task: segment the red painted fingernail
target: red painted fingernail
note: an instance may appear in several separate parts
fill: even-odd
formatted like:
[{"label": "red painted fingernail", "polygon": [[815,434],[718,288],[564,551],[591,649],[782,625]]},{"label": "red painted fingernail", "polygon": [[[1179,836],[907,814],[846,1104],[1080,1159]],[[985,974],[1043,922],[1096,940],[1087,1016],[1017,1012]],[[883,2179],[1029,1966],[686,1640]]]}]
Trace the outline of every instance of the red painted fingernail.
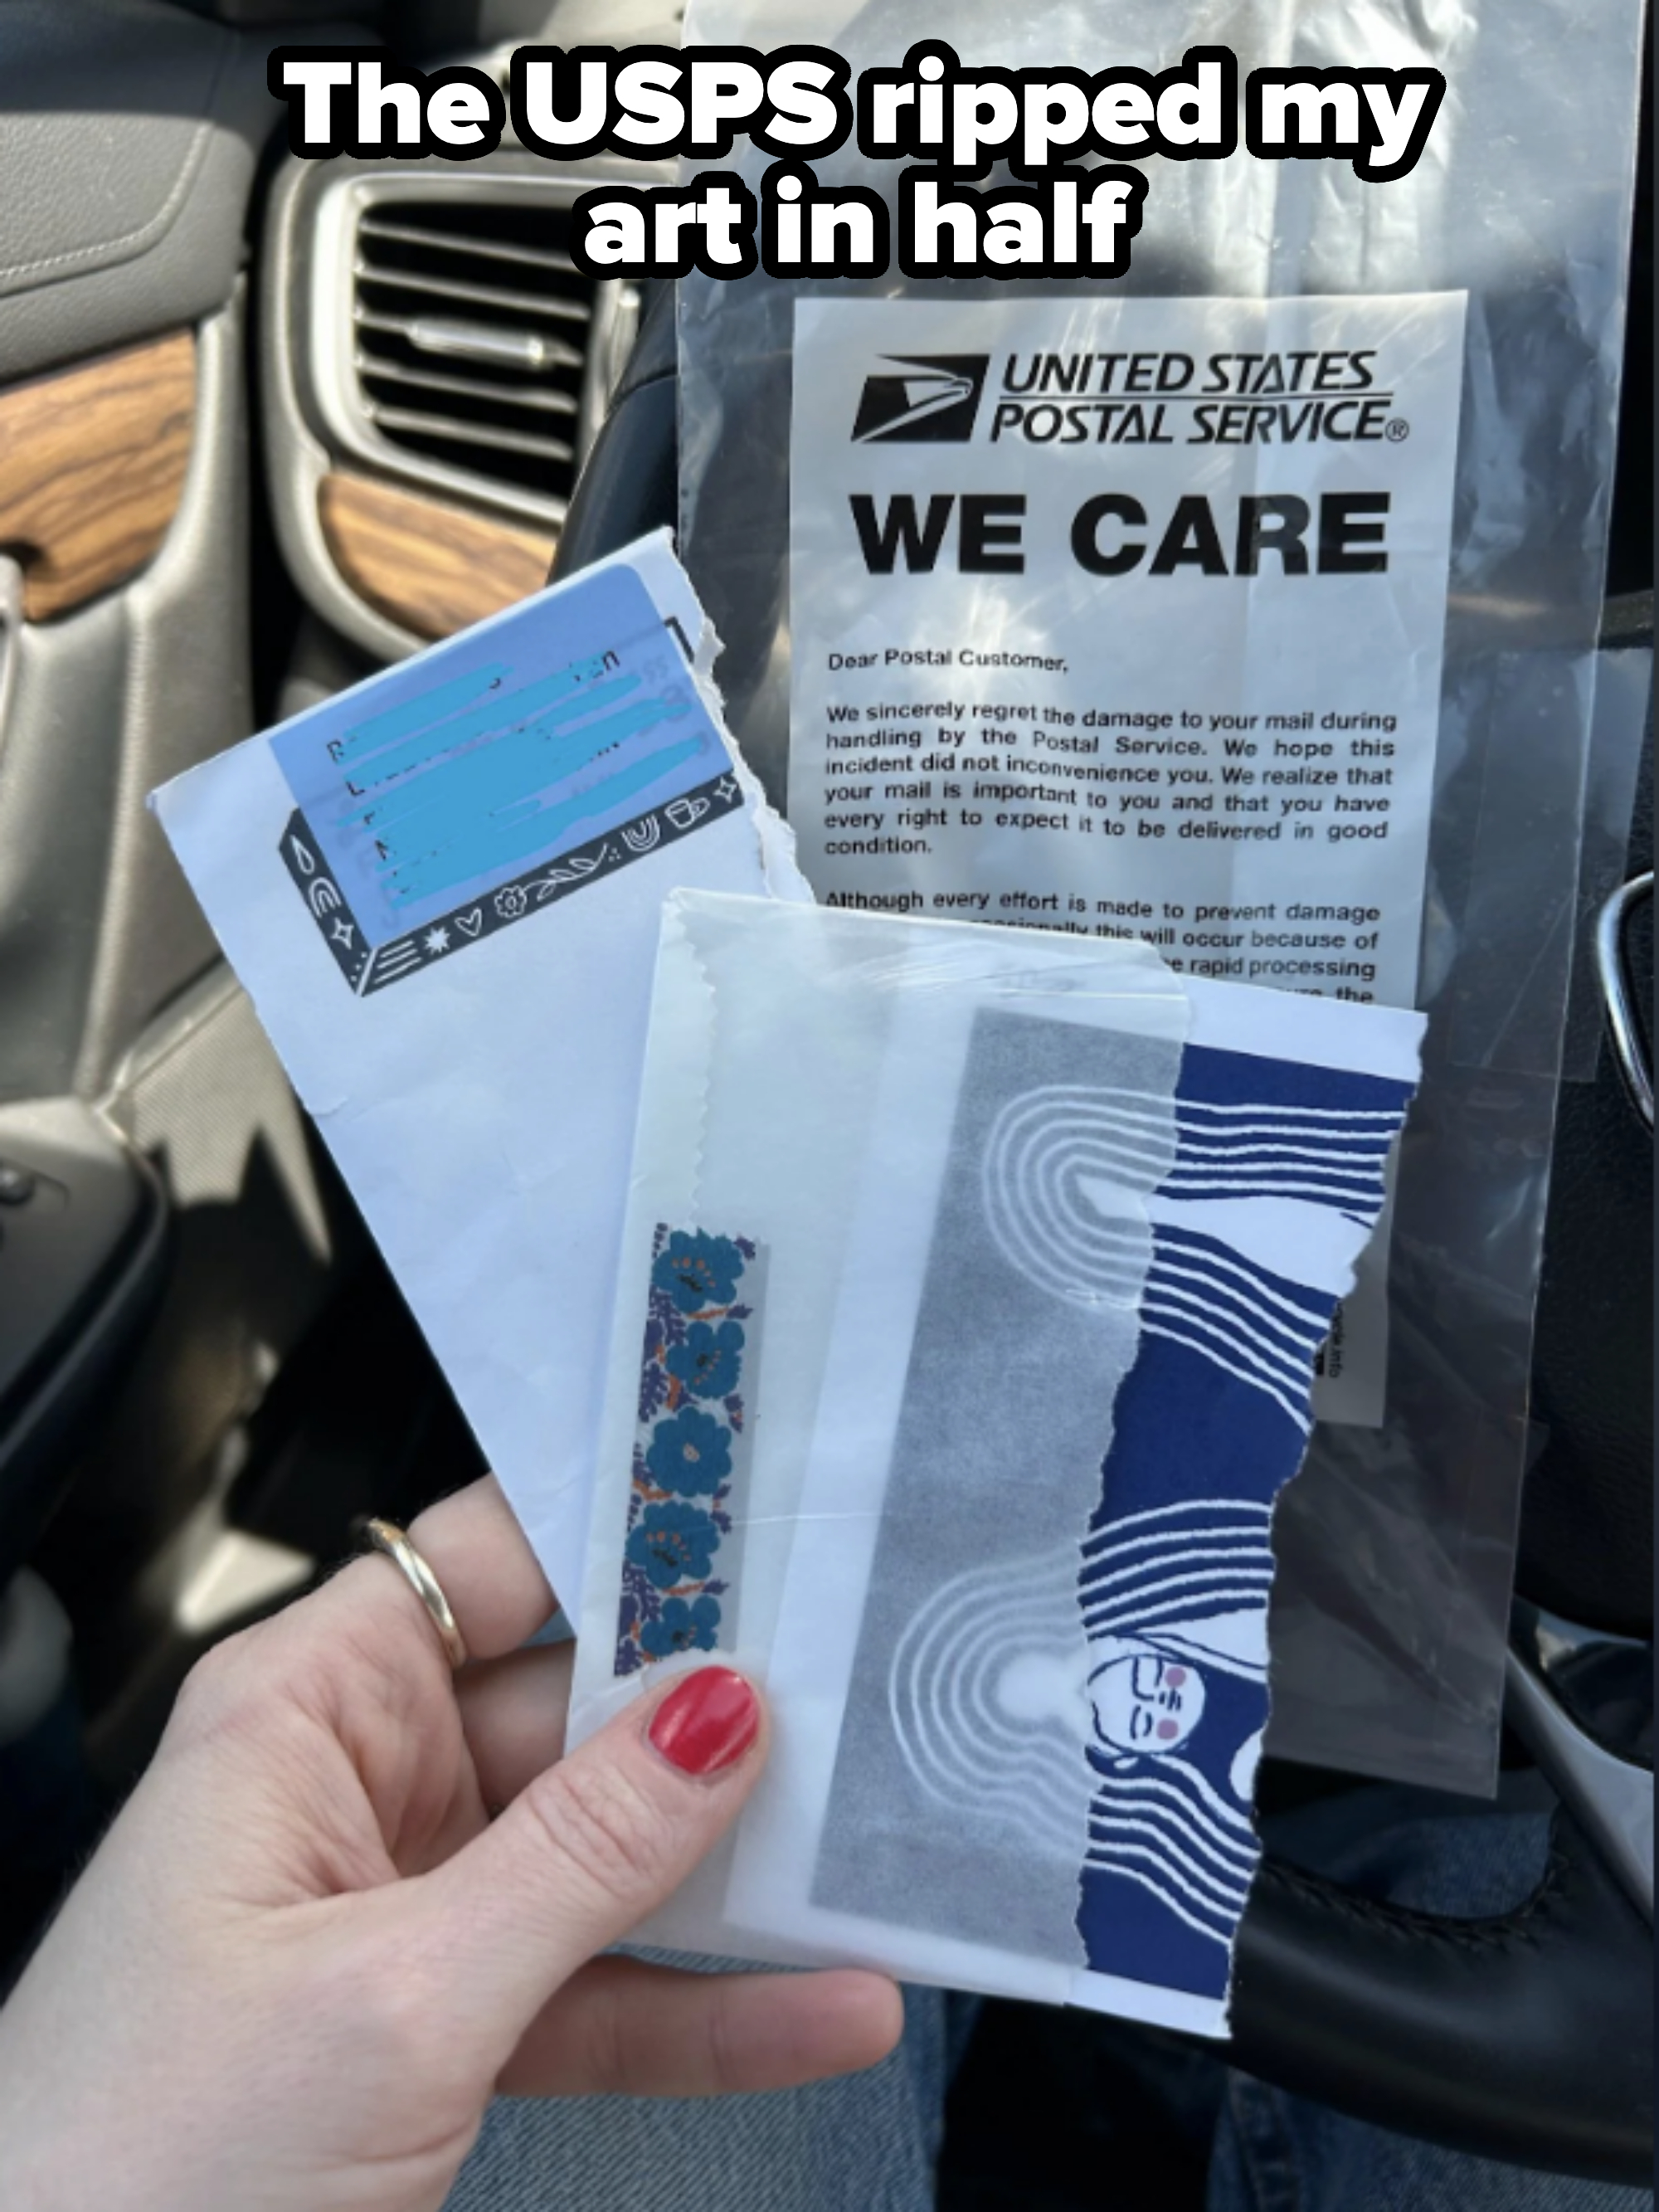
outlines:
[{"label": "red painted fingernail", "polygon": [[760,1707],[755,1691],[742,1675],[726,1668],[710,1667],[690,1674],[666,1697],[655,1713],[647,1733],[653,1746],[671,1763],[689,1775],[708,1776],[736,1763],[751,1745],[759,1731]]}]

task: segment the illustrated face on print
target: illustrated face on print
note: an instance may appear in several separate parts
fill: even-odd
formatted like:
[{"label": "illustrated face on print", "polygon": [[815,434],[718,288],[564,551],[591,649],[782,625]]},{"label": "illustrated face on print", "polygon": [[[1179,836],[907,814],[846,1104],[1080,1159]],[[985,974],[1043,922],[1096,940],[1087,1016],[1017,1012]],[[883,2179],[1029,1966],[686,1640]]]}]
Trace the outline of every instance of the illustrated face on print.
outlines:
[{"label": "illustrated face on print", "polygon": [[1127,1755],[1161,1755],[1178,1749],[1191,1735],[1203,1715],[1206,1686],[1200,1672],[1189,1662],[1170,1660],[1154,1651],[1144,1649],[1121,1652],[1091,1674],[1089,1686],[1097,1735],[1109,1749]]}]

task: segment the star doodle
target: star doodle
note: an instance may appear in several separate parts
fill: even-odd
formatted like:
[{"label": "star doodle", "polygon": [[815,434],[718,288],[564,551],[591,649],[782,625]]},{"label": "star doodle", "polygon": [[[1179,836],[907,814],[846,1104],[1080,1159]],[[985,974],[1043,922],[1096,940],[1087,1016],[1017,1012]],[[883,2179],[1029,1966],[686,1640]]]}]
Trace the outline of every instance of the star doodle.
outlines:
[{"label": "star doodle", "polygon": [[449,949],[450,940],[448,929],[441,925],[428,930],[423,939],[424,948],[428,954],[434,956],[446,952]]}]

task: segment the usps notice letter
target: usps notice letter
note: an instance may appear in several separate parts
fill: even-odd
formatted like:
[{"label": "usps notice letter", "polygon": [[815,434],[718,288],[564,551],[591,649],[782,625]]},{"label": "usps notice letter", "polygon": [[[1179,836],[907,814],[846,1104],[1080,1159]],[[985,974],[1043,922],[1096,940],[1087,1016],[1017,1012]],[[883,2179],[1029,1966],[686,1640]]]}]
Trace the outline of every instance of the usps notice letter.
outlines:
[{"label": "usps notice letter", "polygon": [[961,303],[801,301],[796,310],[791,534],[793,664],[790,797],[804,868],[827,903],[1149,939],[1177,971],[1409,1007],[1414,1002],[1439,697],[1466,305],[1462,295],[1273,300],[1091,298]]}]

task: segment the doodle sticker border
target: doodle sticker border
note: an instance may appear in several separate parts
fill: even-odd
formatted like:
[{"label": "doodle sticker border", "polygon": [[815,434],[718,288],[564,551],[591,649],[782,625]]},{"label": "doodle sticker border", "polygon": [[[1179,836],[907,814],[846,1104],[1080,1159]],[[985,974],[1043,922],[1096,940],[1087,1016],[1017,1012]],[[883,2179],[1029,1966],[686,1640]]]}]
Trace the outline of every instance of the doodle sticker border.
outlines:
[{"label": "doodle sticker border", "polygon": [[296,809],[282,832],[279,853],[349,986],[360,996],[368,996],[584,887],[587,883],[666,847],[743,805],[744,797],[736,775],[729,769],[690,791],[653,806],[624,824],[562,854],[553,864],[540,863],[480,898],[471,900],[386,945],[370,947],[302,810]]}]

